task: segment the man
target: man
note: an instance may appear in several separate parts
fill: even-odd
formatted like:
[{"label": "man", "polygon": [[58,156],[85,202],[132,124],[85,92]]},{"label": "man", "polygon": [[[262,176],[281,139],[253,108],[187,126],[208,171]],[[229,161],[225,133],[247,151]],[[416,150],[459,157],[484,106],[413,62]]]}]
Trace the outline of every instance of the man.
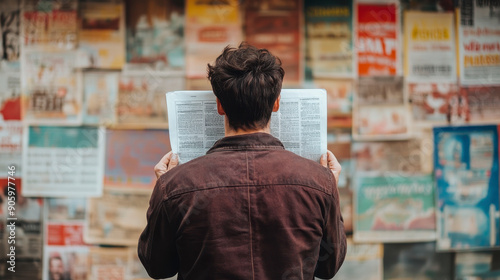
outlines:
[{"label": "man", "polygon": [[138,254],[149,275],[154,278],[165,278],[178,274],[178,279],[297,279],[332,278],[343,263],[346,251],[346,242],[336,186],[341,167],[331,152],[323,155],[320,164],[286,151],[279,140],[270,135],[269,124],[271,113],[279,109],[280,94],[284,73],[280,61],[266,50],[243,44],[236,48],[226,47],[213,66],[208,65],[208,76],[217,99],[217,112],[225,117],[225,137],[216,142],[206,155],[178,166],[178,157],[170,152],[164,156],[155,168],[158,179],[151,198],[147,216],[148,223],[139,240]]}]

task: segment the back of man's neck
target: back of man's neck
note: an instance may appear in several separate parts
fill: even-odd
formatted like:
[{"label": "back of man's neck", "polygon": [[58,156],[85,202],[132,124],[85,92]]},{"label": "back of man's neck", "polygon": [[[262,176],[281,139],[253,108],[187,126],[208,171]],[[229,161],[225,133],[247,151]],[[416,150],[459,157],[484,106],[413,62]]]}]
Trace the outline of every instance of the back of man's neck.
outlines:
[{"label": "back of man's neck", "polygon": [[232,136],[249,134],[256,133],[270,133],[270,129],[268,127],[264,129],[240,130],[242,129],[239,130],[227,129],[225,131],[225,137]]}]

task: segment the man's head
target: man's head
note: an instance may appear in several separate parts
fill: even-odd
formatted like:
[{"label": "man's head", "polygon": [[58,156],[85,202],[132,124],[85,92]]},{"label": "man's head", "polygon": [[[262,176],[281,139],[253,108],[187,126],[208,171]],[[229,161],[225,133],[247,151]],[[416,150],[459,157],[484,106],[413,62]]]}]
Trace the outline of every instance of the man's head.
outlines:
[{"label": "man's head", "polygon": [[280,60],[265,49],[259,49],[244,43],[237,48],[226,47],[223,52],[216,60],[214,65],[208,65],[208,77],[211,83],[213,91],[220,103],[229,123],[229,127],[234,130],[248,130],[263,129],[268,125],[273,109],[277,110],[275,103],[279,96],[281,90],[284,73]]}]

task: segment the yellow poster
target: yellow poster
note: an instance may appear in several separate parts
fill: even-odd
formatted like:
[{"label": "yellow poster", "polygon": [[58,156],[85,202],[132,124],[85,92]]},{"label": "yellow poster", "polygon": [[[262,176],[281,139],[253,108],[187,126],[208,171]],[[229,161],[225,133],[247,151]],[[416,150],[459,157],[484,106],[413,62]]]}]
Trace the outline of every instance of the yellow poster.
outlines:
[{"label": "yellow poster", "polygon": [[404,41],[405,39],[404,64],[405,76],[408,81],[419,82],[456,82],[457,76],[455,41],[455,34],[453,17],[453,13],[418,12],[413,11],[404,13]]},{"label": "yellow poster", "polygon": [[79,35],[79,53],[77,66],[87,68],[121,69],[125,61],[125,34],[124,11],[123,4],[98,3],[81,3],[81,27]]},{"label": "yellow poster", "polygon": [[210,1],[200,1],[188,0],[186,3],[186,30],[185,34],[186,46],[186,72],[187,78],[203,78],[207,76],[207,64],[214,62],[217,57],[228,44],[236,48],[243,39],[242,31],[240,10],[239,4],[237,0],[220,1],[215,5]]}]

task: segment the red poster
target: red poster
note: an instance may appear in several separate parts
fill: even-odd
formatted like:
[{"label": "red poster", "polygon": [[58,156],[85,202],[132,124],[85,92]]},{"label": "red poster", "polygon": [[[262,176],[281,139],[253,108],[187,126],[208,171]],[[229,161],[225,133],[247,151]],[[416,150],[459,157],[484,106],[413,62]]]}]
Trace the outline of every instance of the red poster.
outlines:
[{"label": "red poster", "polygon": [[300,84],[302,73],[301,67],[300,44],[300,17],[301,13],[300,8],[301,6],[299,1],[279,2],[275,2],[264,0],[250,2],[247,7],[245,15],[245,28],[246,42],[259,48],[266,48],[274,55],[278,56],[282,62],[282,66],[285,71],[284,82],[285,85],[295,85]]},{"label": "red poster", "polygon": [[400,48],[399,43],[400,39],[399,24],[399,15],[396,4],[357,4],[357,38],[355,48],[357,52],[358,60],[358,75],[363,76],[397,75],[398,71],[399,55]]},{"label": "red poster", "polygon": [[77,245],[85,245],[83,238],[83,230],[84,226],[83,222],[77,223],[72,224],[68,223],[51,223],[47,225],[47,245],[58,245],[62,246]]}]

